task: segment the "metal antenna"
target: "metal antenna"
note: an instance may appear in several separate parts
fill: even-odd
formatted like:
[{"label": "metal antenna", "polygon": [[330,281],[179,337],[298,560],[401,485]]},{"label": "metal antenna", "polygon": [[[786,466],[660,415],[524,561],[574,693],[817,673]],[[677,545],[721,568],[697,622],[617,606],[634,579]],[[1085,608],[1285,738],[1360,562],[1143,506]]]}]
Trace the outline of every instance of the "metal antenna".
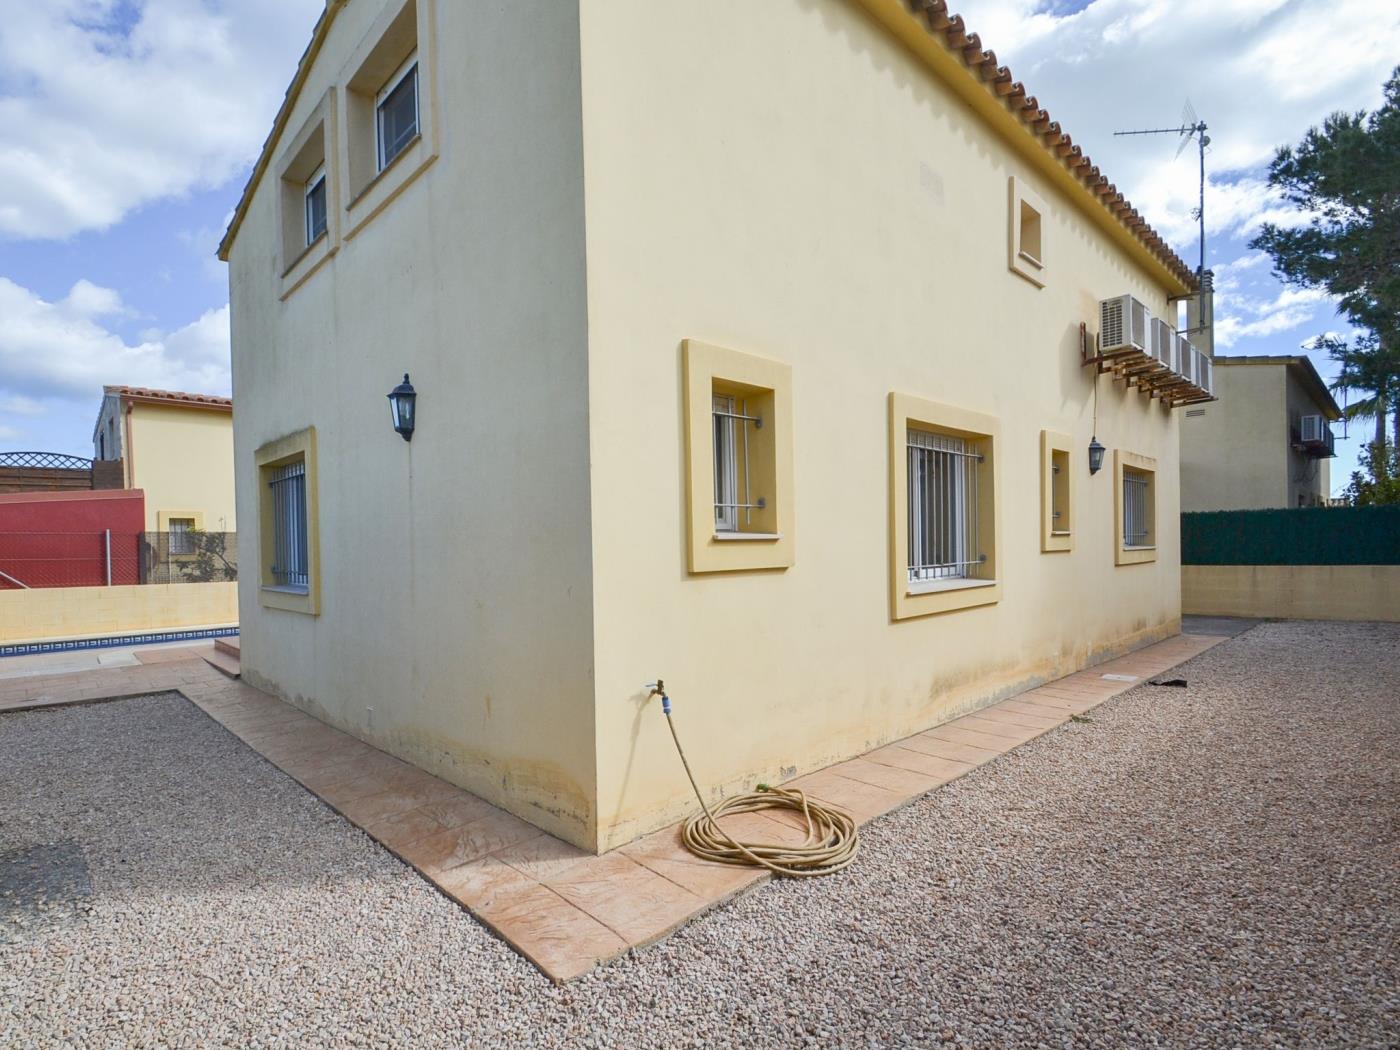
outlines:
[{"label": "metal antenna", "polygon": [[1113,132],[1115,137],[1124,136],[1175,134],[1181,136],[1176,156],[1180,156],[1190,141],[1195,137],[1199,150],[1199,172],[1198,205],[1193,211],[1193,218],[1197,219],[1199,228],[1199,254],[1198,277],[1200,305],[1199,310],[1200,324],[1205,325],[1204,287],[1205,263],[1205,224],[1204,219],[1205,153],[1212,139],[1206,134],[1208,127],[1204,121],[1200,121],[1188,97],[1183,108],[1181,125],[1177,127],[1122,131]]}]

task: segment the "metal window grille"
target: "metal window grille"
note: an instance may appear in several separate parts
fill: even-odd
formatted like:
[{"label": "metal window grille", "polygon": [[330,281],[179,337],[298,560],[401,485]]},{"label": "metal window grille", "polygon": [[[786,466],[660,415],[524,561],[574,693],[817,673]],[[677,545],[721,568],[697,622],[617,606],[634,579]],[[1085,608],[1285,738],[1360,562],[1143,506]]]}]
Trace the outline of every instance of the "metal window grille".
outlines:
[{"label": "metal window grille", "polygon": [[1149,479],[1146,473],[1125,468],[1123,475],[1123,544],[1128,547],[1149,546],[1151,535],[1148,504],[1149,489]]},{"label": "metal window grille", "polygon": [[271,572],[275,583],[282,586],[305,587],[309,586],[309,569],[304,460],[274,468],[269,484],[273,501],[273,561]]},{"label": "metal window grille", "polygon": [[979,548],[979,477],[984,457],[964,439],[910,428],[907,433],[908,477],[908,569],[910,582],[981,577],[986,561]]},{"label": "metal window grille", "polygon": [[194,547],[190,533],[194,523],[192,519],[170,519],[169,524],[168,550],[170,555],[185,555],[193,553]]},{"label": "metal window grille", "polygon": [[745,527],[752,523],[752,509],[763,509],[767,502],[762,496],[755,500],[751,494],[749,463],[749,425],[762,426],[762,418],[748,414],[747,403],[730,395],[713,395],[712,402],[714,440],[715,512],[715,527],[717,531],[739,531],[741,510]]}]

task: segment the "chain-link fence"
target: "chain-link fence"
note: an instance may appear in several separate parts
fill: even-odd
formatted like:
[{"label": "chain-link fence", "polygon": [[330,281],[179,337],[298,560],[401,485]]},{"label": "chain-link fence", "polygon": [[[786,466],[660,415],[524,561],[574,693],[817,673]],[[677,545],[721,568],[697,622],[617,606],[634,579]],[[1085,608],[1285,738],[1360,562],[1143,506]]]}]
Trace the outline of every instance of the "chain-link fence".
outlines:
[{"label": "chain-link fence", "polygon": [[194,530],[179,532],[121,533],[107,530],[69,533],[45,532],[0,532],[0,589],[12,589],[231,581],[237,580],[237,534]]},{"label": "chain-link fence", "polygon": [[142,583],[220,582],[237,580],[237,534],[232,532],[206,532],[199,529],[182,532],[148,532],[141,536]]}]

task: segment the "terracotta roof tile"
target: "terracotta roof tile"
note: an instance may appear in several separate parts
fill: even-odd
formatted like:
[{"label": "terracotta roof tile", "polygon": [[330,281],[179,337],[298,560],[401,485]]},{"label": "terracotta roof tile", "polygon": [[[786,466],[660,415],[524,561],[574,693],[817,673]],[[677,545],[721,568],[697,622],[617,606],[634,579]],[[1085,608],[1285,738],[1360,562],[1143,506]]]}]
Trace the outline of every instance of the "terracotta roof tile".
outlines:
[{"label": "terracotta roof tile", "polygon": [[122,385],[104,385],[104,393],[145,401],[156,401],[216,408],[232,408],[233,403],[231,398],[214,395],[161,390],[157,389]]},{"label": "terracotta roof tile", "polygon": [[1072,140],[1027,91],[1024,84],[1015,80],[1007,67],[999,66],[994,51],[981,51],[979,35],[968,30],[961,16],[949,13],[946,0],[904,0],[912,15],[921,18],[929,33],[941,39],[948,49],[958,54],[969,69],[979,76],[987,90],[1007,104],[1009,109],[1046,148],[1057,154],[1073,174],[1086,184],[1156,257],[1188,287],[1196,286],[1196,274],[1170,247]]}]

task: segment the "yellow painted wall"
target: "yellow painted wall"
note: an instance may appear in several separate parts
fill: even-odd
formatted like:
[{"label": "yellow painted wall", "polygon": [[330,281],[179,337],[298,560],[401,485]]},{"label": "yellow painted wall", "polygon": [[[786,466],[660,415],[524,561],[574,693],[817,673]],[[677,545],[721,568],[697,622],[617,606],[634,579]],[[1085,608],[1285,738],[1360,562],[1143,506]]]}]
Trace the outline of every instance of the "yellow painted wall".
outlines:
[{"label": "yellow painted wall", "polygon": [[1400,621],[1400,566],[1218,566],[1186,565],[1182,567],[1182,612],[1198,615],[1358,621]]},{"label": "yellow painted wall", "polygon": [[[258,589],[263,552],[251,528],[240,535],[243,678],[571,840],[588,843],[595,823],[586,351],[577,12],[558,0],[520,0],[498,6],[419,0],[420,54],[434,28],[445,54],[422,88],[440,98],[439,156],[284,300],[275,174],[261,183],[230,255],[239,517],[258,521],[255,449],[312,425],[316,429],[320,580],[318,616],[261,606]],[[290,143],[330,88],[344,84],[346,65],[390,5],[386,0],[354,0],[338,15],[287,127]],[[407,444],[392,430],[387,395],[406,371],[418,391],[418,430]]]},{"label": "yellow painted wall", "polygon": [[233,420],[230,412],[134,403],[130,419],[130,437],[126,444],[128,468],[133,473],[132,486],[146,492],[146,530],[156,531],[162,527],[161,513],[182,518],[192,511],[202,515],[202,527],[207,531],[237,532],[234,481]]},{"label": "yellow painted wall", "polygon": [[237,583],[228,582],[100,587],[38,588],[27,590],[0,590],[0,643],[79,638],[99,635],[161,629],[236,625],[238,621]]},{"label": "yellow painted wall", "polygon": [[[283,300],[276,176],[260,183],[231,251],[238,505],[244,520],[257,520],[256,448],[309,426],[317,428],[321,579],[318,616],[261,606],[251,565],[241,575],[243,677],[588,849],[604,849],[688,813],[694,806],[658,709],[645,704],[643,682],[664,675],[698,776],[718,792],[815,768],[1025,686],[1179,629],[1177,417],[1103,378],[1095,427],[1091,374],[1079,365],[1078,331],[1103,297],[1130,292],[1165,314],[1165,291],[1056,184],[1003,141],[852,0],[711,0],[702,11],[676,0],[531,0],[486,6],[417,0],[421,28],[437,30],[438,157]],[[795,563],[788,569],[691,575],[687,567],[682,342],[689,338],[771,359],[792,367]],[[997,418],[999,603],[893,623],[890,615],[888,406],[892,391]],[[1156,459],[1159,550],[1154,563],[1115,567],[1113,470],[1089,478],[1083,451],[1095,431],[1103,444]],[[1073,551],[1040,552],[1040,435],[1047,428],[1071,436],[1076,470]],[[286,128],[294,140],[389,2],[357,0],[338,15]],[[1008,178],[1016,176],[1043,201],[1044,289],[1007,269]],[[419,426],[410,445],[391,432],[384,396],[407,370],[419,392]],[[245,535],[244,564],[268,555]]]},{"label": "yellow painted wall", "polygon": [[[662,674],[675,697],[677,722],[700,780],[720,792],[809,770],[935,723],[965,708],[1179,628],[1177,415],[1103,378],[1096,433],[1103,443],[1157,459],[1159,551],[1155,563],[1114,567],[1112,467],[1088,477],[1085,450],[1094,427],[1091,374],[1078,363],[1078,323],[1095,322],[1098,299],[1130,291],[1163,315],[1166,293],[1110,242],[1073,201],[1027,164],[854,2],[714,0],[703,7],[655,0],[584,0],[582,5],[589,312],[594,606],[597,669],[598,845],[605,848],[688,813],[695,807],[658,708],[644,705],[641,683]],[[679,347],[688,337],[790,363],[793,375],[795,564],[783,572],[687,574]],[[890,619],[887,399],[892,390],[999,418],[1000,603],[895,623]],[[1072,435],[1077,501],[1073,552],[1040,552],[1039,432],[1046,427]],[[1008,270],[1008,177],[1019,177],[1043,202],[1044,289]]]}]

